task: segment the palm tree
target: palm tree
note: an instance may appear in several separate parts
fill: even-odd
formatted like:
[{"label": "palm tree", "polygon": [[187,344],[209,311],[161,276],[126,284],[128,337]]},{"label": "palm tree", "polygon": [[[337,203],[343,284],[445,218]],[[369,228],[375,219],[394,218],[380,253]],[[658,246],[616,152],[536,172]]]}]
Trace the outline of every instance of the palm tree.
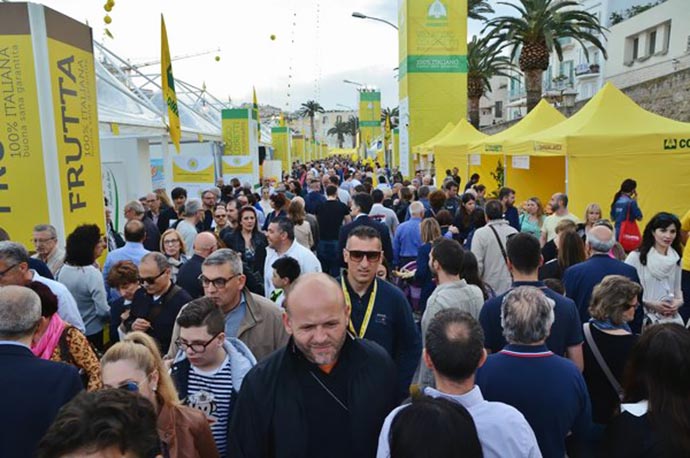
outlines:
[{"label": "palm tree", "polygon": [[327,131],[327,135],[332,136],[334,135],[337,136],[338,147],[342,149],[345,138],[344,139],[345,135],[350,133],[350,128],[347,122],[337,121],[334,126]]},{"label": "palm tree", "polygon": [[357,147],[357,138],[359,119],[355,116],[349,116],[348,120],[346,121],[347,131],[348,134],[351,135],[352,141],[352,147],[355,148]]},{"label": "palm tree", "polygon": [[542,94],[542,82],[543,72],[548,68],[550,55],[555,50],[559,60],[563,60],[561,39],[570,38],[578,42],[582,47],[586,58],[589,59],[587,43],[594,45],[607,58],[606,50],[597,35],[608,30],[600,24],[596,16],[581,9],[579,2],[575,0],[518,0],[520,5],[504,2],[498,2],[516,9],[519,13],[518,17],[507,16],[497,17],[489,21],[483,30],[489,30],[493,38],[513,46],[511,60],[520,52],[519,67],[524,74],[527,97],[527,111],[531,111],[538,103]]},{"label": "palm tree", "polygon": [[386,122],[386,119],[390,119],[391,129],[397,127],[399,123],[399,107],[389,108],[382,109],[381,114],[381,122],[384,123]]},{"label": "palm tree", "polygon": [[476,35],[468,44],[468,52],[467,56],[468,66],[467,82],[468,86],[468,105],[470,121],[475,128],[479,128],[479,105],[481,97],[487,92],[491,92],[490,78],[498,76],[513,78],[512,73],[515,68],[508,56],[502,54],[502,50],[507,45],[498,41],[491,41],[489,36],[478,39]]},{"label": "palm tree", "polygon": [[468,18],[485,22],[486,18],[483,14],[493,14],[494,12],[488,1],[482,0],[468,0]]},{"label": "palm tree", "polygon": [[309,117],[310,119],[311,137],[312,141],[315,141],[315,133],[314,118],[317,113],[324,113],[325,111],[323,107],[317,102],[313,100],[309,100],[301,105],[301,107],[298,112],[298,115],[302,117]]}]

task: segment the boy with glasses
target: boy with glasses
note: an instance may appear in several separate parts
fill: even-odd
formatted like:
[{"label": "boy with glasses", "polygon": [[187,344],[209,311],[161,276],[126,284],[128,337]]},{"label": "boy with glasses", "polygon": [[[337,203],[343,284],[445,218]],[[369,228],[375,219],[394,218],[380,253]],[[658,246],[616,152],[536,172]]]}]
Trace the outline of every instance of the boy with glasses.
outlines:
[{"label": "boy with glasses", "polygon": [[200,410],[207,416],[220,456],[225,458],[227,449],[229,424],[235,402],[245,375],[256,364],[256,360],[247,346],[238,339],[230,337],[226,338],[224,318],[223,314],[210,298],[200,298],[189,303],[180,313],[176,320],[180,330],[179,338],[175,341],[179,349],[170,371],[183,404]]}]

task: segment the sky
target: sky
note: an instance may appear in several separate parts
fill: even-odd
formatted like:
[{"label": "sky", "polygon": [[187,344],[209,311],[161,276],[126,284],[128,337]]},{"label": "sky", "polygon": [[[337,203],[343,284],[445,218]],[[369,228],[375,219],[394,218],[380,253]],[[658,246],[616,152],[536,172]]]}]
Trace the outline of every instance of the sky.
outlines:
[{"label": "sky", "polygon": [[[106,38],[104,32],[105,0],[45,0],[39,2],[93,27],[95,39],[120,56],[135,63],[160,59],[160,13],[164,14],[172,57],[221,48],[207,55],[173,61],[174,76],[199,87],[204,83],[211,94],[224,101],[230,97],[235,105],[251,101],[252,85],[256,87],[259,103],[273,105],[289,112],[298,109],[301,103],[314,99],[327,109],[355,108],[357,103],[356,85],[343,83],[344,78],[381,89],[383,107],[397,107],[398,92],[394,69],[398,66],[397,32],[390,26],[374,21],[354,18],[350,15],[355,11],[397,23],[397,0],[218,0],[117,0],[110,14],[112,21],[108,28],[115,39]],[[469,20],[468,36],[478,33],[483,24]],[[158,72],[160,66],[147,67],[148,72]]]}]

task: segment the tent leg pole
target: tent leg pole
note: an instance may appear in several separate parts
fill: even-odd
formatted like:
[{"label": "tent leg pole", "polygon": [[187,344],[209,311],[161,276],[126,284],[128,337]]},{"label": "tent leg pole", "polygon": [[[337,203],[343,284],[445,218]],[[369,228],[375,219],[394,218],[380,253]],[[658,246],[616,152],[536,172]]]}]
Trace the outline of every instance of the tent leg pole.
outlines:
[{"label": "tent leg pole", "polygon": [[568,157],[566,154],[565,159],[565,192],[567,196],[569,192],[569,169],[568,165],[569,165]]}]

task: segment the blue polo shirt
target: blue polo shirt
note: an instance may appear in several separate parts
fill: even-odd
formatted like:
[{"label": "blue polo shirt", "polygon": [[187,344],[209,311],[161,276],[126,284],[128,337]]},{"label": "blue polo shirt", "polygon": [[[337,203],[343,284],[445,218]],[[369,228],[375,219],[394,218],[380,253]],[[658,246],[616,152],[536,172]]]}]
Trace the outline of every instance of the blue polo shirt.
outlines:
[{"label": "blue polo shirt", "polygon": [[502,402],[512,406],[522,413],[534,431],[542,454],[545,458],[558,457],[566,456],[565,439],[571,431],[573,442],[580,444],[586,441],[591,422],[591,403],[585,382],[578,369],[571,361],[555,355],[543,345],[534,346],[516,345],[508,345],[498,353],[490,355],[485,363],[477,372],[476,383],[480,388],[486,400]]},{"label": "blue polo shirt", "polygon": [[[374,279],[377,283],[377,292],[371,317],[364,338],[375,342],[383,347],[395,362],[398,372],[398,380],[401,400],[409,396],[409,386],[421,356],[422,343],[420,335],[414,321],[410,305],[401,290],[386,281],[379,279]],[[351,319],[358,337],[361,328],[373,289],[373,282],[363,296],[359,296],[352,289],[345,276],[345,283],[352,306]]]},{"label": "blue polo shirt", "polygon": [[[581,344],[584,340],[580,318],[574,301],[563,296],[549,289],[540,281],[528,281],[526,282],[514,282],[511,289],[521,286],[533,286],[542,290],[546,296],[555,302],[554,313],[555,318],[549,336],[546,340],[546,346],[557,355],[564,356],[568,347]],[[503,299],[509,291],[487,301],[481,309],[479,320],[485,335],[485,348],[494,353],[499,352],[507,343],[503,335],[503,329],[501,325],[501,307]]]}]

